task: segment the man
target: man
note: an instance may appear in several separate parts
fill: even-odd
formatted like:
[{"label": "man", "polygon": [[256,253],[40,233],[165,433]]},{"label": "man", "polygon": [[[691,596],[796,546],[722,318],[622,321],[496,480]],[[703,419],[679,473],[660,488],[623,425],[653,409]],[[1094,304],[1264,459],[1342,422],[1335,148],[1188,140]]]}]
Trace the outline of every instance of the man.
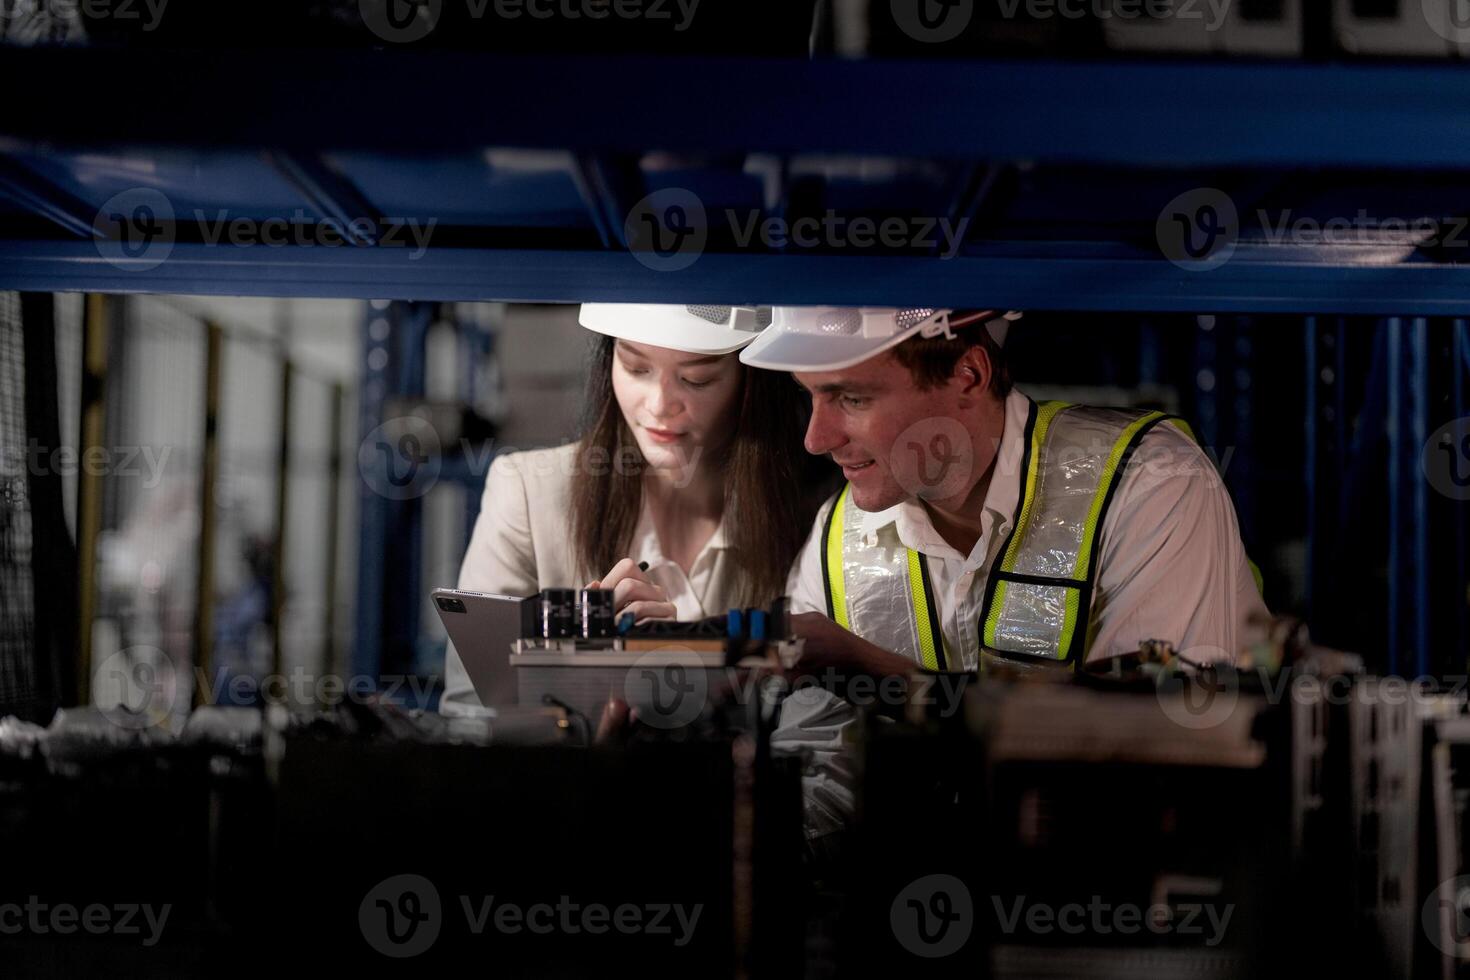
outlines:
[{"label": "man", "polygon": [[[1036,403],[1012,386],[1002,347],[1013,314],[921,308],[776,307],[771,326],[740,354],[747,365],[791,372],[813,400],[805,447],[840,464],[849,485],[825,504],[790,578],[794,631],[807,641],[801,668],[819,676],[826,668],[882,676],[925,670],[977,671],[999,664],[1019,670],[1070,671],[1078,664],[1135,651],[1144,639],[1168,640],[1194,664],[1233,658],[1249,618],[1267,613],[1242,546],[1231,500],[1213,466],[1182,423],[1159,414]],[[807,697],[783,712],[781,740],[832,750],[851,715],[835,698]],[[839,787],[818,779],[835,804],[847,802]]]}]

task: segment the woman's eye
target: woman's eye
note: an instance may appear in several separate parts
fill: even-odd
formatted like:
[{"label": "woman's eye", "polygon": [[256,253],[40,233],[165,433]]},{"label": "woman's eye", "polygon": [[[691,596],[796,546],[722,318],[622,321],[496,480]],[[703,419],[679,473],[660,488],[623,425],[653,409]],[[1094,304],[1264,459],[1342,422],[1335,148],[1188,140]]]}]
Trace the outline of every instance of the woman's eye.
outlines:
[{"label": "woman's eye", "polygon": [[685,383],[690,387],[694,389],[701,389],[709,386],[713,382],[710,380],[700,381],[696,381],[692,379],[684,379]]}]

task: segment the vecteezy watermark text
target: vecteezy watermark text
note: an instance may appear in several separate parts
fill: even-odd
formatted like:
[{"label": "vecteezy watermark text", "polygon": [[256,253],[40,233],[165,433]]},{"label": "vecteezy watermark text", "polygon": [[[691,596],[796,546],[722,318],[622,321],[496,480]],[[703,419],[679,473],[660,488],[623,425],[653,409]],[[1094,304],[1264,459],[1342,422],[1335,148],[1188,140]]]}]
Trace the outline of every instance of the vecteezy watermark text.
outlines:
[{"label": "vecteezy watermark text", "polygon": [[[685,947],[693,938],[703,911],[703,903],[622,903],[611,907],[600,902],[582,903],[563,893],[557,901],[524,905],[493,895],[461,895],[455,904],[463,916],[465,931],[476,936],[491,932],[506,935],[602,935],[608,933],[665,937],[676,947]],[[433,945],[445,923],[445,905],[432,881],[418,874],[399,874],[381,881],[367,892],[359,906],[359,924],[365,940],[373,949],[389,957],[404,958],[419,955]]]},{"label": "vecteezy watermark text", "polygon": [[1056,19],[1077,21],[1088,20],[1096,22],[1177,21],[1197,24],[1204,32],[1215,32],[1225,25],[1235,0],[889,0],[888,6],[894,23],[904,33],[920,43],[944,43],[960,37],[970,24],[978,7],[1007,21],[1028,20],[1044,22]]},{"label": "vecteezy watermark text", "polygon": [[410,248],[407,258],[415,261],[425,255],[438,218],[362,216],[342,221],[331,216],[318,217],[298,208],[289,214],[262,218],[236,214],[226,209],[193,209],[192,215],[180,218],[167,195],[153,188],[129,188],[104,201],[93,219],[94,244],[103,259],[125,270],[146,271],[164,263],[180,240],[195,241],[213,247],[256,248],[312,247],[331,248],[345,247]]},{"label": "vecteezy watermark text", "polygon": [[579,904],[563,894],[554,906],[549,903],[537,903],[526,906],[497,900],[493,894],[474,899],[466,894],[459,899],[470,931],[478,936],[492,926],[494,931],[506,934],[526,932],[537,935],[586,933],[596,935],[611,931],[623,934],[638,933],[669,936],[673,946],[682,947],[690,943],[704,906],[699,903],[688,906],[679,903],[621,904],[611,908],[601,903]]},{"label": "vecteezy watermark text", "polygon": [[[444,453],[443,443],[431,423],[418,415],[404,415],[386,420],[365,436],[358,449],[358,470],[366,486],[386,499],[401,500],[417,498],[429,492],[439,481]],[[598,446],[579,447],[576,453],[546,452],[517,453],[513,446],[496,446],[493,441],[477,445],[461,438],[456,452],[470,473],[477,476],[487,473],[496,459],[515,453],[514,467],[526,476],[634,476],[654,468],[635,446],[626,446],[614,452]],[[686,488],[698,474],[704,451],[700,445],[688,451],[676,446],[668,451],[675,463],[658,468],[671,477],[674,488]]]},{"label": "vecteezy watermark text", "polygon": [[0,935],[70,935],[80,932],[96,935],[141,936],[143,947],[154,947],[160,940],[172,907],[169,903],[156,907],[148,903],[91,904],[81,907],[67,903],[47,904],[32,894],[24,904],[16,903],[0,904]]},{"label": "vecteezy watermark text", "polygon": [[172,659],[157,647],[135,646],[109,654],[92,672],[92,688],[105,716],[122,728],[138,730],[166,724],[194,689],[205,692],[206,704],[257,704],[302,707],[312,705],[331,706],[348,702],[364,703],[408,697],[415,703],[425,704],[440,679],[433,676],[401,675],[370,676],[312,672],[299,665],[284,673],[212,673],[197,665],[192,672],[192,687],[188,684],[189,672],[175,668]]},{"label": "vecteezy watermark text", "polygon": [[1262,246],[1310,246],[1460,250],[1470,248],[1470,216],[1461,214],[1404,216],[1376,215],[1361,207],[1353,214],[1317,215],[1286,208],[1271,210],[1261,208],[1242,216],[1230,195],[1216,187],[1197,187],[1177,195],[1164,206],[1156,219],[1156,239],[1163,256],[1182,268],[1196,272],[1209,271],[1227,263],[1245,239]]},{"label": "vecteezy watermark text", "polygon": [[[71,446],[44,446],[34,437],[29,439],[23,451],[17,449],[0,452],[0,457],[24,457],[24,471],[33,476],[63,475],[108,476],[118,478],[144,477],[141,489],[154,489],[159,487],[173,447],[141,445],[92,446],[83,451]],[[7,464],[0,472],[13,469]],[[18,472],[21,467],[15,466],[12,471]]]},{"label": "vecteezy watermark text", "polygon": [[[477,23],[489,16],[508,23],[523,21],[604,21],[610,19],[648,22],[658,27],[668,26],[673,33],[681,33],[690,28],[701,0],[464,0],[464,15]],[[359,11],[364,23],[373,34],[390,43],[411,43],[425,39],[437,28],[444,14],[445,0],[359,0]]]},{"label": "vecteezy watermark text", "polygon": [[1056,934],[1075,936],[1135,935],[1144,932],[1160,935],[1199,936],[1207,947],[1214,947],[1223,940],[1234,910],[1233,904],[1219,905],[1193,902],[1157,903],[1146,907],[1127,903],[1110,903],[1094,894],[1086,905],[1077,902],[1055,906],[1044,903],[1028,902],[1024,894],[1007,903],[1000,895],[992,895],[991,900],[1001,932],[1007,935],[1025,933],[1038,936]]},{"label": "vecteezy watermark text", "polygon": [[[722,240],[729,240],[742,250],[757,244],[769,250],[803,249],[836,252],[877,249],[894,250],[923,250],[946,260],[954,257],[961,247],[971,219],[965,217],[954,220],[947,216],[886,216],[846,215],[832,210],[792,218],[727,208],[723,212]],[[648,194],[633,205],[624,220],[624,235],[629,250],[640,263],[657,271],[678,271],[693,265],[708,245],[715,228],[700,196],[683,187],[667,187]]]},{"label": "vecteezy watermark text", "polygon": [[5,4],[0,4],[0,29],[4,26],[7,20],[18,23],[42,16],[58,23],[67,23],[79,20],[90,22],[106,21],[141,22],[141,32],[148,33],[158,29],[169,0],[11,0]]}]

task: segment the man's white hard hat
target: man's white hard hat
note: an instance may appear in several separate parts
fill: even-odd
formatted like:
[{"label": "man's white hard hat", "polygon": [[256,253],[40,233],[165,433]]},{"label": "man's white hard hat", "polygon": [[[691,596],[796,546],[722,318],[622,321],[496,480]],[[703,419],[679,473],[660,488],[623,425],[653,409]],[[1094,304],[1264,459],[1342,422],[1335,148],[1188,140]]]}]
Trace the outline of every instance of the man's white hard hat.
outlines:
[{"label": "man's white hard hat", "polygon": [[714,355],[731,353],[748,345],[771,321],[770,307],[743,306],[583,303],[580,310],[579,323],[593,331],[624,340],[692,353]]},{"label": "man's white hard hat", "polygon": [[952,329],[981,323],[998,345],[1005,343],[1010,323],[1022,317],[1019,311],[983,310],[956,315],[954,310],[938,308],[808,307],[776,306],[773,310],[771,326],[741,352],[740,361],[755,367],[787,371],[815,371],[840,370],[862,362],[916,335],[956,337]]}]

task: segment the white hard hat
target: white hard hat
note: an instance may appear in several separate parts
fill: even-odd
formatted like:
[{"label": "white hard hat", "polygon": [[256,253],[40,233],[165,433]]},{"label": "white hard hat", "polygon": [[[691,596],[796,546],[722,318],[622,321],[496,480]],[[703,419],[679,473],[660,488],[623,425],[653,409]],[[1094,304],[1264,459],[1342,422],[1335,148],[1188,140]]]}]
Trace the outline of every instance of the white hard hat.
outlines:
[{"label": "white hard hat", "polygon": [[770,307],[741,306],[583,303],[579,315],[579,323],[593,331],[628,341],[699,354],[725,354],[739,350],[751,342],[771,320]]},{"label": "white hard hat", "polygon": [[771,325],[739,355],[742,362],[752,366],[782,371],[814,371],[837,370],[853,366],[895,346],[914,335],[929,337],[942,335],[954,339],[952,328],[982,322],[996,343],[1004,345],[1010,322],[1022,317],[1019,311],[985,310],[954,316],[955,310],[932,308],[778,307],[774,307]]}]

